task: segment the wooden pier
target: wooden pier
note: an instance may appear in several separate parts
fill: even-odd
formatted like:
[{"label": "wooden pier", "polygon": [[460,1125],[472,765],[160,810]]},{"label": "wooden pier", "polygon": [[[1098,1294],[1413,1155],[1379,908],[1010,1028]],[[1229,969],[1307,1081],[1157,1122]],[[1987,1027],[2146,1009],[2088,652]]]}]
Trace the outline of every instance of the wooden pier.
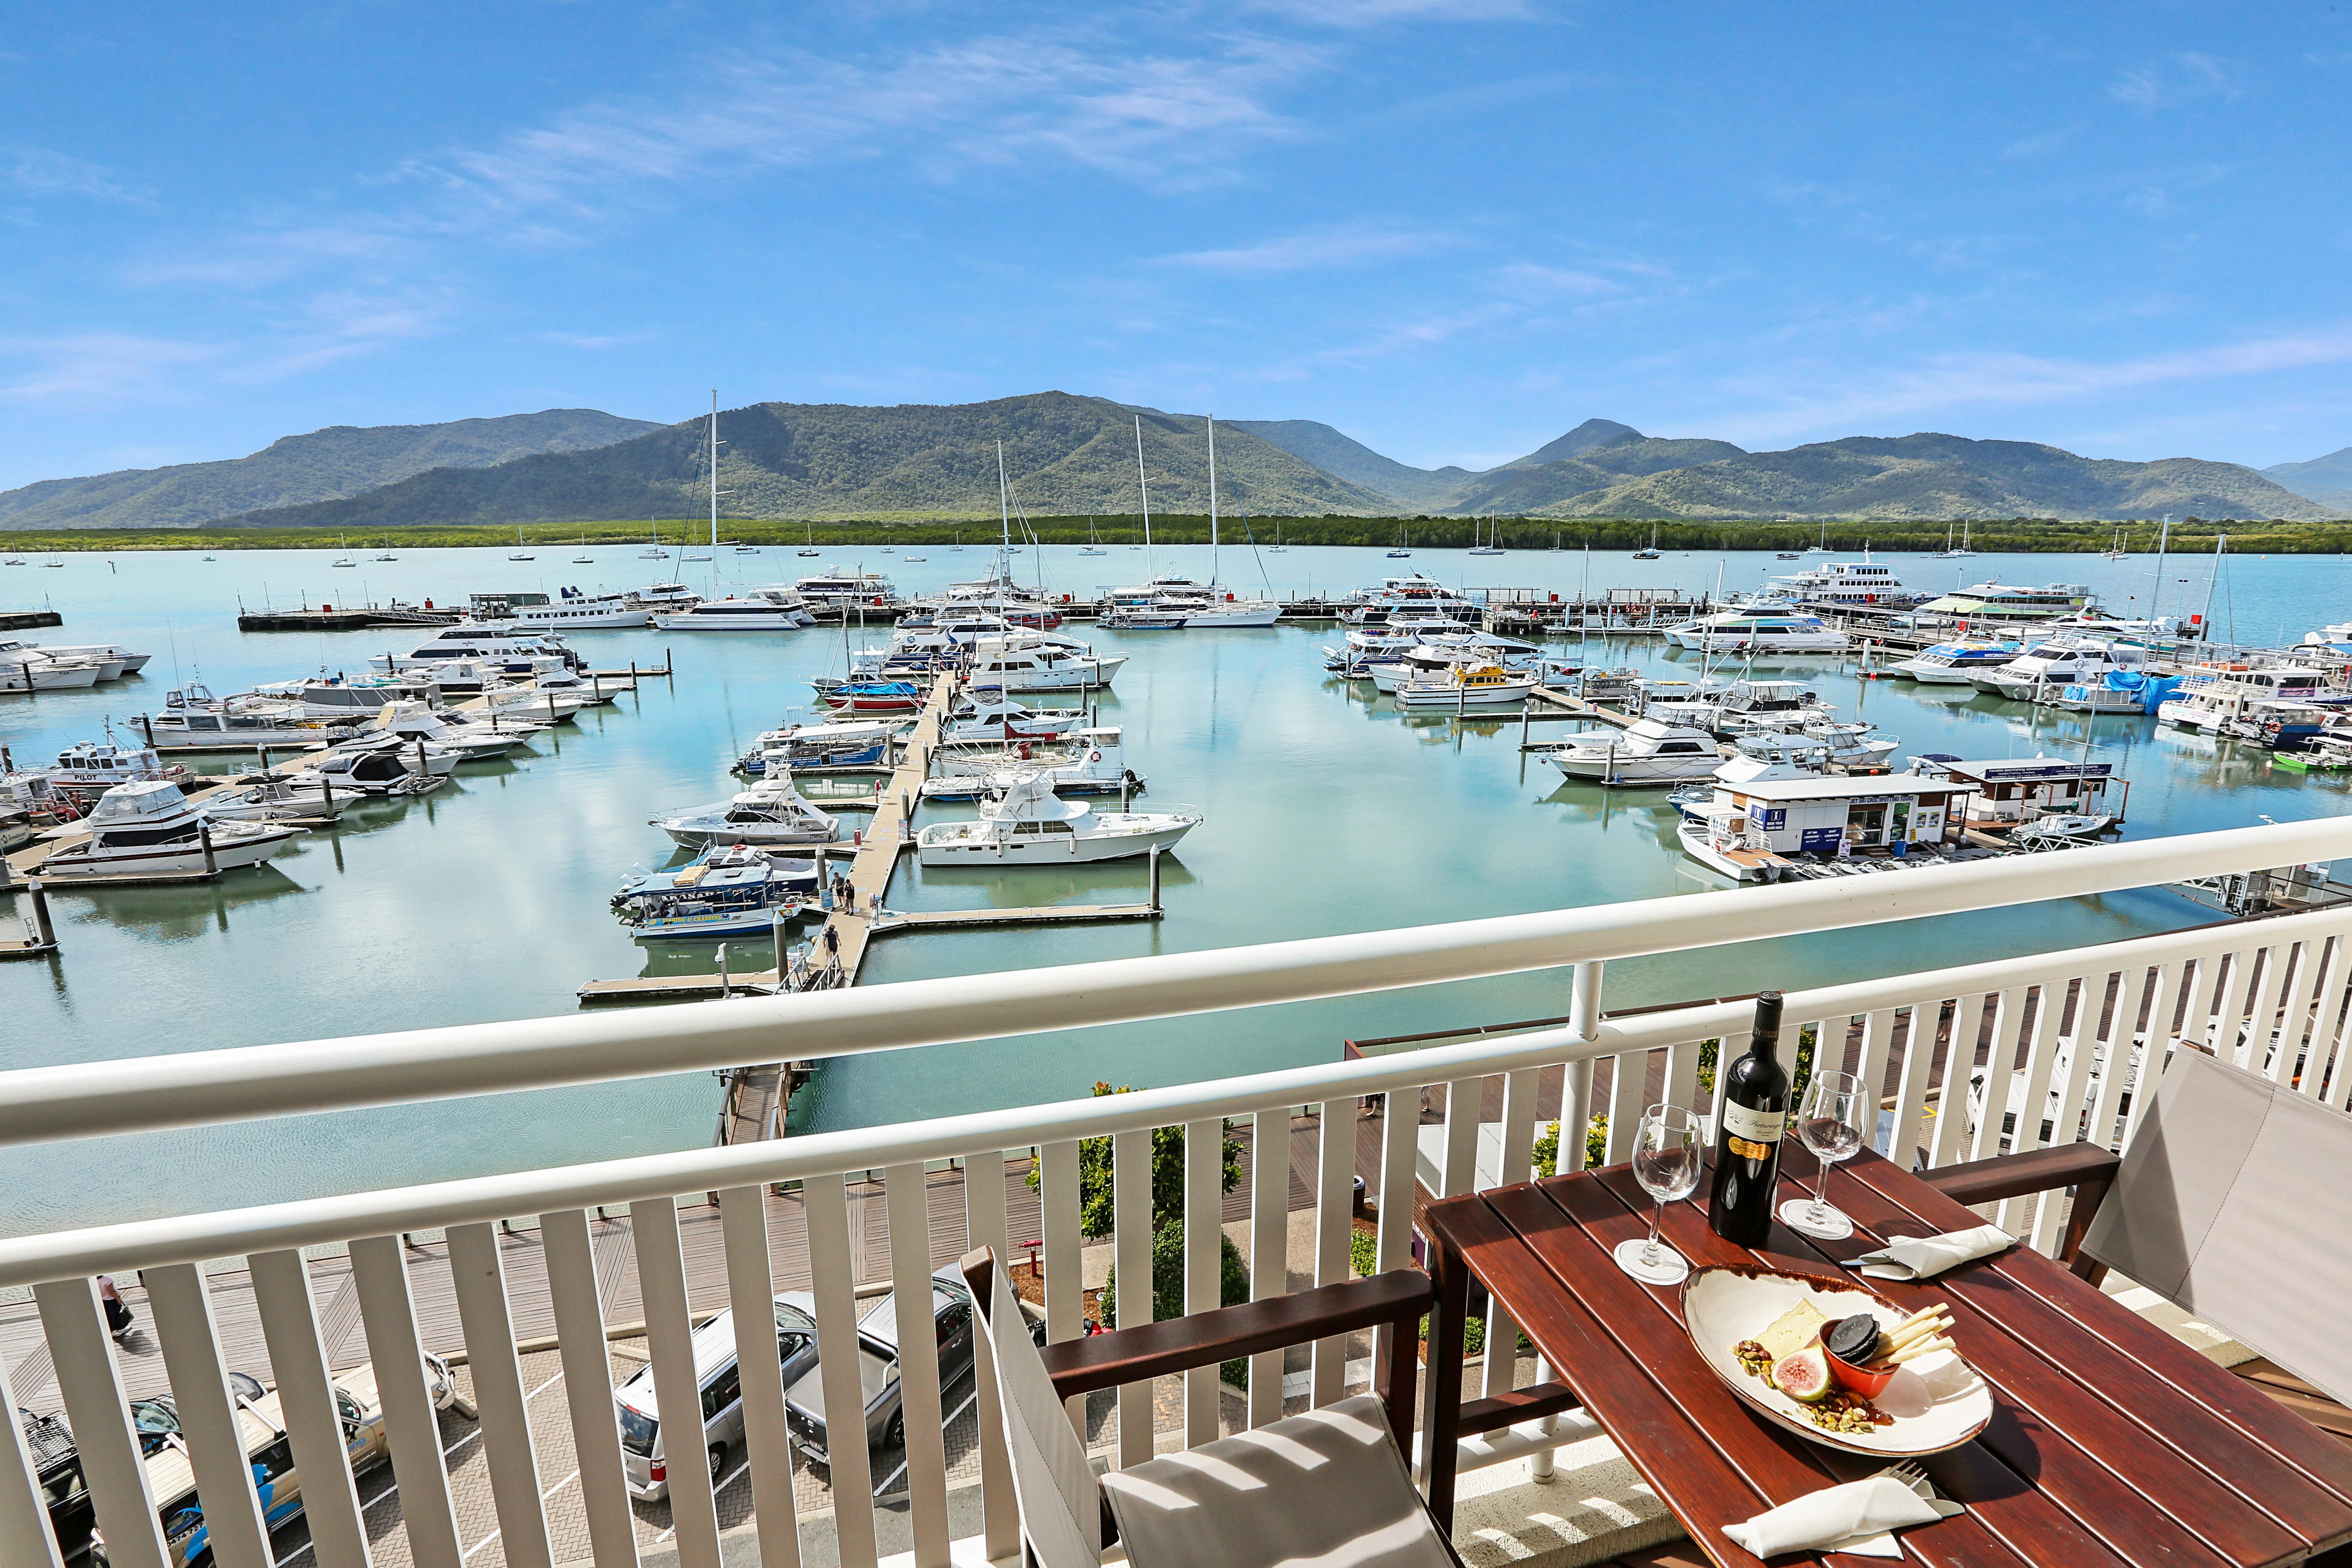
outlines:
[{"label": "wooden pier", "polygon": [[0,611],[0,631],[36,629],[63,625],[63,617],[58,612],[52,610],[22,610],[18,611]]},{"label": "wooden pier", "polygon": [[457,608],[427,608],[406,605],[347,607],[338,610],[325,605],[314,610],[307,607],[293,611],[264,610],[240,613],[237,618],[239,631],[347,631],[379,626],[434,626],[454,625],[464,617]]}]

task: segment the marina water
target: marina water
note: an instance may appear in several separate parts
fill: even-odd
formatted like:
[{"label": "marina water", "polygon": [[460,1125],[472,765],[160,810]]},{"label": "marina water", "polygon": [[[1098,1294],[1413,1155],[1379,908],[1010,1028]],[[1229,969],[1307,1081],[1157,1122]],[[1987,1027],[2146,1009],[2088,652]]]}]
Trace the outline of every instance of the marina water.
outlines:
[{"label": "marina water", "polygon": [[[206,885],[58,892],[59,955],[0,967],[0,1069],[567,1013],[584,980],[712,970],[713,943],[637,944],[606,908],[624,875],[671,858],[656,812],[723,798],[740,785],[725,770],[764,729],[813,716],[809,678],[841,671],[844,646],[879,646],[885,627],[782,633],[580,632],[569,640],[599,668],[677,661],[675,672],[417,800],[366,802],[266,868]],[[877,942],[864,984],[1208,948],[1696,892],[1727,885],[1682,855],[1664,794],[1572,784],[1519,748],[1519,721],[1414,714],[1320,670],[1329,623],[1248,631],[1109,633],[1074,622],[1069,632],[1133,656],[1099,707],[1150,785],[1139,809],[1193,805],[1208,817],[1165,866],[1162,923],[898,934]],[[155,655],[143,676],[80,691],[0,697],[0,738],[26,765],[114,726],[124,744],[175,682],[200,679],[218,694],[406,651],[420,631],[240,635],[238,605],[453,600],[481,590],[628,589],[674,572],[698,591],[860,564],[919,595],[984,569],[984,547],[836,548],[808,561],[782,547],[704,563],[639,560],[640,546],[539,545],[530,563],[497,549],[420,550],[338,571],[325,550],[68,555],[65,569],[0,572],[0,609],[49,602],[67,620],[33,641],[121,643]],[[0,1234],[698,1146],[710,1141],[719,1092],[705,1074],[21,1149],[0,1153]],[[794,1130],[846,1127],[1080,1095],[1096,1080],[1154,1086],[1332,1059],[1353,1038],[1562,1014],[1566,975],[1543,973],[1389,994],[856,1058],[826,1065],[793,1101]],[[2272,768],[2265,752],[2123,718],[2048,713],[1958,689],[1860,679],[1852,657],[1807,659],[1758,673],[1801,677],[1840,711],[1902,738],[1897,755],[2081,756],[2085,743],[2130,780],[2130,839],[2334,814],[2346,808],[2343,780]],[[2142,891],[1710,952],[1702,970],[1671,957],[1610,965],[1609,1007],[1803,985],[2125,937],[2217,918],[2176,894]],[[1311,547],[1258,555],[1224,550],[1223,576],[1239,591],[1342,592],[1416,569],[1459,587],[1508,586],[1568,596],[1617,587],[1748,588],[1793,565],[1750,554],[1513,552],[1504,557]],[[2352,612],[2352,567],[2336,556],[2235,557],[2210,590],[2210,557],[2166,562],[2162,613],[2204,610],[2241,642],[2281,644]],[[922,870],[905,858],[889,902],[906,910],[1131,901],[1144,895],[1143,863],[997,872]],[[2155,558],[1983,555],[1962,562],[1890,556],[1916,591],[1982,581],[2086,583],[2114,614],[2150,613]],[[1013,558],[1020,575],[1077,596],[1146,575],[1147,556],[1116,544],[1102,557],[1052,545]],[[1552,642],[1555,656],[1697,678],[1702,658],[1648,641]],[[1160,548],[1149,564],[1207,576],[1207,547]],[[736,972],[770,967],[764,939],[730,949]],[[972,815],[970,805],[925,806],[918,823]]]}]

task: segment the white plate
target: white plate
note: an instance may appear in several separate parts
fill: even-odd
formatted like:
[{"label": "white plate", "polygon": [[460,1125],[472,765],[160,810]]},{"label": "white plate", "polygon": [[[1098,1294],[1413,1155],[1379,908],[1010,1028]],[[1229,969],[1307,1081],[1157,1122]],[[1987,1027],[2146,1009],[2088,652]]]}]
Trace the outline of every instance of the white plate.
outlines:
[{"label": "white plate", "polygon": [[1909,1315],[1874,1293],[1836,1279],[1748,1267],[1696,1268],[1683,1289],[1685,1322],[1702,1360],[1732,1389],[1763,1415],[1807,1438],[1853,1453],[1899,1457],[1939,1452],[1969,1442],[1984,1429],[1993,1413],[1990,1388],[1961,1356],[1947,1352],[1920,1358],[1901,1367],[1874,1404],[1895,1421],[1867,1435],[1827,1432],[1806,1417],[1805,1406],[1744,1369],[1732,1351],[1737,1342],[1757,1337],[1801,1300],[1808,1300],[1831,1321],[1869,1310],[1890,1331]]}]

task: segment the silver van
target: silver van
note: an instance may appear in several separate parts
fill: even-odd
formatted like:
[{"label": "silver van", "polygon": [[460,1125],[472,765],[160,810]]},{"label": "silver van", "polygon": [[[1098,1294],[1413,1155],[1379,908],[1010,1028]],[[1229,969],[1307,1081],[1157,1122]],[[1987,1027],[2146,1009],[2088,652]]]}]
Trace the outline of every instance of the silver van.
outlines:
[{"label": "silver van", "polygon": [[[721,1475],[729,1450],[742,1442],[742,1409],[732,1309],[722,1311],[693,1334],[692,1345],[702,1426],[699,1444],[714,1481]],[[632,1497],[651,1502],[667,1497],[667,1448],[650,1363],[629,1377],[615,1392],[626,1484]],[[775,1304],[775,1322],[782,1381],[788,1388],[816,1365],[816,1330],[808,1313],[779,1298]]]}]

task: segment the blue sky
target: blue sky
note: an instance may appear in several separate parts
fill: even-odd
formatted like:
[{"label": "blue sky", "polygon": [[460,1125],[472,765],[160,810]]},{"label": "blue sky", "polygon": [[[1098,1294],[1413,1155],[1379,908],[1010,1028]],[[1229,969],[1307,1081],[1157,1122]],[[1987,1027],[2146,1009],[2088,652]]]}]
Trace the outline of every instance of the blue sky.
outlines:
[{"label": "blue sky", "polygon": [[1921,429],[2046,441],[2101,457],[2296,460],[2352,444],[2352,13],[2326,2],[2252,6],[1612,6],[1548,0],[1279,0],[1206,5],[377,4],[26,8],[0,44],[0,483],[243,453],[293,431],[583,405],[664,420],[722,401],[957,402],[1054,388],[1232,417],[1321,418],[1405,462],[1484,466],[1524,453],[1591,415],[1758,447]]}]

